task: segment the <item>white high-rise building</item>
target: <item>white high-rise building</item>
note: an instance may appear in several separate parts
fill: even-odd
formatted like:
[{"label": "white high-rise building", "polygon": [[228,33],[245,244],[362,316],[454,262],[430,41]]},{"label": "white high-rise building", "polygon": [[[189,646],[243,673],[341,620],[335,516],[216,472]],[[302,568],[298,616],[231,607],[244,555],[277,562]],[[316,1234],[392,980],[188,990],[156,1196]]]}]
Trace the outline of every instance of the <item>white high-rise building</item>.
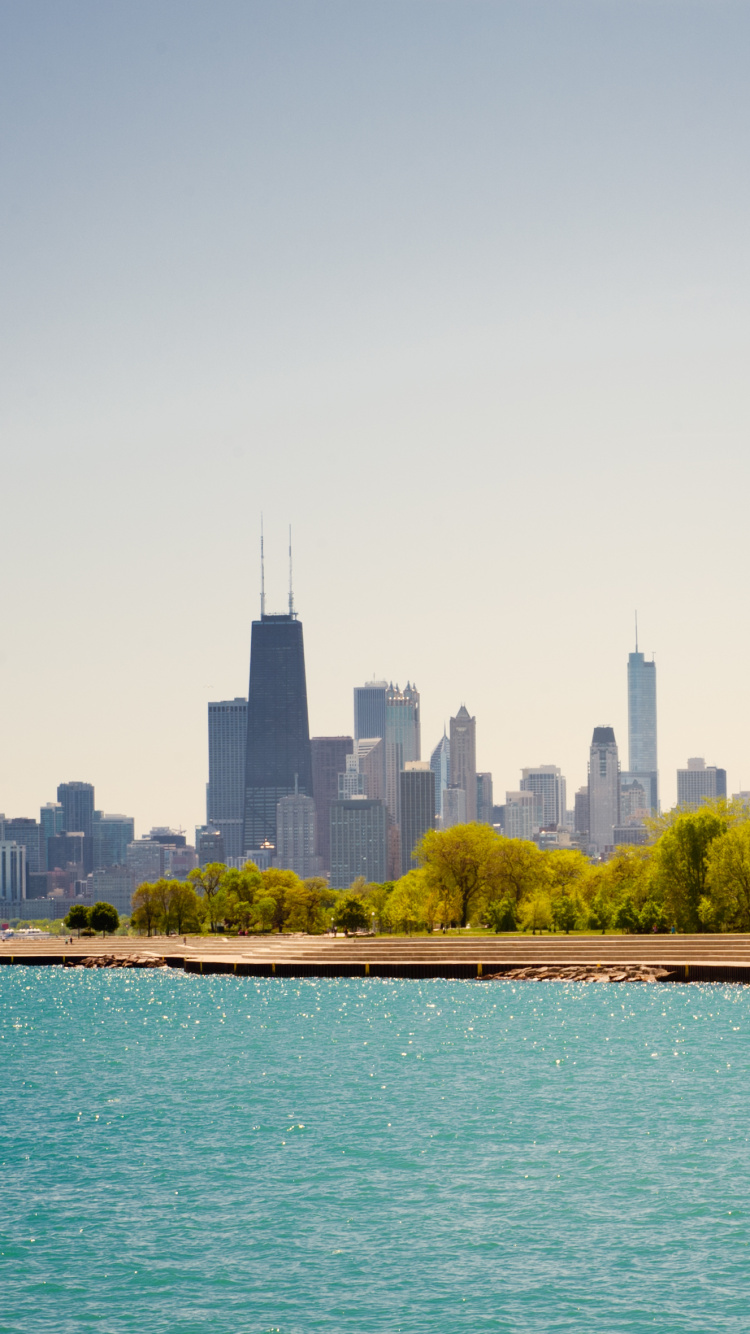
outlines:
[{"label": "white high-rise building", "polygon": [[505,837],[527,840],[531,840],[535,829],[539,823],[536,818],[537,812],[537,805],[536,794],[531,791],[520,790],[516,792],[506,792],[504,832]]},{"label": "white high-rise building", "polygon": [[470,822],[476,821],[477,815],[476,727],[476,718],[471,716],[463,704],[455,717],[450,719],[450,760],[451,786],[463,788],[466,794],[466,819]]},{"label": "white high-rise building", "polygon": [[275,863],[277,867],[294,871],[302,880],[318,874],[319,863],[315,854],[316,842],[316,811],[314,798],[301,794],[296,794],[282,798],[277,805],[277,841]]},{"label": "white high-rise building", "polygon": [[443,790],[441,827],[447,829],[467,822],[466,805],[466,794],[465,789],[450,785]]},{"label": "white high-rise building", "polygon": [[0,903],[6,911],[13,905],[23,902],[26,898],[26,884],[27,878],[25,846],[14,841],[4,840],[0,842]]},{"label": "white high-rise building", "polygon": [[606,849],[614,846],[614,828],[620,824],[620,775],[618,749],[613,728],[609,726],[594,727],[589,762],[589,840],[596,855],[603,855]]},{"label": "white high-rise building", "polygon": [[430,760],[430,767],[435,777],[435,795],[436,809],[435,814],[439,819],[442,815],[442,796],[443,792],[450,782],[450,743],[444,727],[443,736],[432,752]]},{"label": "white high-rise building", "polygon": [[552,765],[543,765],[533,768],[523,768],[520,789],[524,791],[533,792],[537,798],[537,822],[540,827],[551,828],[565,827],[566,799],[566,781],[559,767]]},{"label": "white high-rise building", "polygon": [[726,770],[706,765],[703,757],[694,757],[687,760],[687,769],[677,770],[677,802],[678,806],[695,808],[704,801],[725,797],[727,793]]}]

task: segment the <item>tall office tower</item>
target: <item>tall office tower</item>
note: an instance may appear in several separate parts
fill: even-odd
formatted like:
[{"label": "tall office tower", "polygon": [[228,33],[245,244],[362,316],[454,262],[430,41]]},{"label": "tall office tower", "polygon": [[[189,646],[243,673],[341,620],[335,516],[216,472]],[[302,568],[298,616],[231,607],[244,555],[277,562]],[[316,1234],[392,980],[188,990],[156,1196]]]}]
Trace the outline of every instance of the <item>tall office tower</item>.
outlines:
[{"label": "tall office tower", "polygon": [[313,797],[298,794],[280,799],[277,811],[277,839],[275,865],[280,868],[294,871],[302,880],[317,875],[319,868],[319,861],[316,855],[316,807]]},{"label": "tall office tower", "polygon": [[481,823],[492,824],[493,796],[493,785],[492,774],[488,772],[479,772],[477,776],[477,820]]},{"label": "tall office tower", "polygon": [[354,743],[350,736],[314,737],[311,741],[313,792],[316,808],[316,850],[322,873],[327,874],[330,870],[330,807],[333,800],[338,800],[338,775],[346,770],[346,756],[353,753]]},{"label": "tall office tower", "polygon": [[703,757],[694,757],[687,760],[687,769],[677,770],[677,805],[684,807],[695,808],[706,800],[712,800],[727,796],[726,770],[706,765]]},{"label": "tall office tower", "polygon": [[5,913],[13,906],[19,904],[26,899],[26,851],[24,846],[10,840],[1,840],[0,845],[0,905]]},{"label": "tall office tower", "polygon": [[364,780],[364,794],[372,799],[385,800],[384,768],[385,741],[381,738],[359,738],[355,744],[357,754],[359,770]]},{"label": "tall office tower", "polygon": [[642,824],[645,817],[651,814],[650,802],[651,798],[650,787],[647,792],[647,784],[636,780],[626,774],[621,774],[620,797],[620,821],[622,826],[632,825],[638,823]]},{"label": "tall office tower", "polygon": [[378,737],[385,738],[386,720],[386,696],[388,688],[388,682],[374,680],[362,686],[354,688],[354,739]]},{"label": "tall office tower", "polygon": [[252,624],[245,785],[243,852],[251,854],[267,845],[276,845],[276,816],[278,801],[297,792],[308,797],[313,795],[311,750],[310,746],[302,623],[296,618],[290,589],[289,614],[266,614],[264,594],[261,598],[261,618]]},{"label": "tall office tower", "polygon": [[648,662],[638,650],[636,625],[636,649],[629,655],[627,672],[628,690],[628,716],[629,768],[626,778],[640,783],[646,788],[650,810],[657,814],[659,806],[658,787],[656,687],[656,669],[654,661]]},{"label": "tall office tower", "polygon": [[400,775],[401,843],[401,873],[406,874],[409,869],[417,866],[414,850],[426,832],[435,826],[434,775],[428,762],[407,761]]},{"label": "tall office tower", "polygon": [[523,768],[520,790],[534,792],[537,797],[538,813],[537,823],[544,828],[562,828],[565,824],[566,798],[566,781],[558,767],[551,765],[544,765],[533,768]]},{"label": "tall office tower", "polygon": [[94,788],[92,784],[81,782],[69,782],[58,785],[57,799],[63,808],[63,828],[69,833],[80,832],[90,839],[93,833],[94,795]]},{"label": "tall office tower", "polygon": [[143,837],[127,846],[126,852],[126,867],[133,875],[136,888],[143,883],[152,883],[164,876],[165,868],[165,845],[149,838]]},{"label": "tall office tower", "polygon": [[505,818],[504,837],[527,840],[531,840],[535,829],[538,825],[537,817],[538,813],[538,804],[536,795],[533,791],[520,790],[516,792],[506,792]]},{"label": "tall office tower", "polygon": [[85,853],[87,846],[91,848],[91,840],[81,833],[70,833],[64,832],[47,840],[47,854],[48,868],[63,870],[74,867],[79,878],[86,874],[85,867]]},{"label": "tall office tower", "polygon": [[589,794],[589,839],[598,855],[603,855],[607,848],[614,846],[614,828],[620,824],[620,776],[618,751],[613,728],[609,726],[594,727],[590,750],[588,786]]},{"label": "tall office tower", "polygon": [[469,823],[477,820],[476,764],[476,719],[470,716],[463,704],[456,715],[450,719],[450,758],[451,786],[463,788],[466,793],[466,819]]},{"label": "tall office tower", "polygon": [[43,861],[42,869],[47,870],[46,850],[48,838],[53,837],[60,833],[64,829],[63,816],[63,808],[61,803],[48,803],[40,808],[41,842],[41,853]]},{"label": "tall office tower", "polygon": [[386,789],[386,803],[392,819],[397,825],[400,821],[399,806],[399,775],[406,762],[420,760],[421,748],[420,719],[420,698],[416,687],[408,683],[403,691],[391,683],[386,690],[386,731],[385,735]]},{"label": "tall office tower", "polygon": [[46,845],[43,845],[42,826],[32,818],[23,817],[4,820],[4,830],[2,836],[5,841],[14,842],[25,847],[27,875],[36,874],[46,869]]},{"label": "tall office tower", "polygon": [[208,745],[209,777],[207,789],[207,823],[222,833],[227,857],[238,858],[243,854],[243,841],[244,784],[247,740],[247,701],[241,697],[230,700],[208,703]]},{"label": "tall office tower", "polygon": [[100,811],[94,811],[93,826],[93,866],[95,871],[118,866],[125,866],[127,845],[134,841],[134,818],[116,814],[106,814]]},{"label": "tall office tower", "polygon": [[443,792],[450,782],[450,743],[444,727],[443,736],[432,752],[430,760],[430,767],[435,777],[436,817],[440,818],[442,814],[442,796]]},{"label": "tall office tower", "polygon": [[574,798],[574,818],[573,825],[575,834],[582,840],[588,841],[590,819],[589,814],[589,792],[588,785],[578,788]]},{"label": "tall office tower", "polygon": [[450,785],[443,790],[442,805],[441,828],[446,829],[467,823],[466,806],[466,793],[464,788]]},{"label": "tall office tower", "polygon": [[363,796],[368,795],[365,790],[365,778],[360,772],[357,752],[346,756],[346,769],[338,775],[338,785],[337,800],[345,800],[357,796]]},{"label": "tall office tower", "polygon": [[368,882],[382,883],[386,877],[387,854],[388,814],[384,801],[360,797],[347,801],[334,801],[330,808],[331,832],[331,887],[346,889],[361,875]]},{"label": "tall office tower", "polygon": [[84,901],[89,907],[97,902],[106,902],[115,907],[120,915],[129,917],[132,911],[132,900],[136,885],[134,873],[123,864],[100,869],[95,869],[88,879]]}]

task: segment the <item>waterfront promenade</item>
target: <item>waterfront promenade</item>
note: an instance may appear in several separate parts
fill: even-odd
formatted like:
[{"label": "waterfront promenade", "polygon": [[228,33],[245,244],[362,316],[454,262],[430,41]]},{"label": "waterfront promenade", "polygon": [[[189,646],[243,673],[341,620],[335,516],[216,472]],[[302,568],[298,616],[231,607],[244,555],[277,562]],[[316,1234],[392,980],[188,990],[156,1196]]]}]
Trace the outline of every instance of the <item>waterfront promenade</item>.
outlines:
[{"label": "waterfront promenade", "polygon": [[750,935],[706,935],[600,936],[445,936],[402,938],[281,935],[232,938],[216,937],[115,937],[74,940],[12,938],[0,943],[0,965],[70,966],[95,957],[142,965],[159,963],[199,974],[232,973],[243,976],[316,977],[473,978],[495,976],[526,968],[569,971],[575,966],[593,979],[597,973],[637,967],[666,970],[668,981],[750,981]]}]

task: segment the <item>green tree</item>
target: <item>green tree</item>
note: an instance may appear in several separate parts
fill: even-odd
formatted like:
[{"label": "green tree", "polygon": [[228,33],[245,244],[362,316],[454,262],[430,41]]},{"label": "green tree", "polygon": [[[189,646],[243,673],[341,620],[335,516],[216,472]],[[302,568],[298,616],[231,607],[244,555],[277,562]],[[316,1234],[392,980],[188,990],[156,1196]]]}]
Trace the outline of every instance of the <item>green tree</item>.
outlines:
[{"label": "green tree", "polygon": [[169,903],[169,921],[178,935],[200,930],[201,909],[200,901],[191,884],[175,880],[171,885],[171,893]]},{"label": "green tree", "polygon": [[518,908],[527,898],[545,892],[549,886],[548,865],[549,854],[542,853],[534,843],[529,841],[495,836],[486,872],[493,898],[509,898]]},{"label": "green tree", "polygon": [[389,897],[386,910],[388,922],[392,929],[409,933],[426,924],[425,900],[430,892],[433,898],[432,911],[434,912],[434,901],[439,895],[434,887],[430,886],[427,878],[422,870],[411,870],[396,882],[392,893]]},{"label": "green tree", "polygon": [[515,905],[512,899],[506,897],[502,899],[490,902],[486,910],[486,920],[489,927],[497,933],[517,931],[517,915]]},{"label": "green tree", "polygon": [[532,934],[552,927],[552,914],[549,896],[541,891],[537,891],[525,901],[522,912],[522,926],[525,931],[532,930]]},{"label": "green tree", "polygon": [[273,923],[278,932],[282,932],[292,899],[297,898],[301,894],[302,882],[295,872],[280,868],[269,868],[261,873],[262,886],[259,892],[275,901],[276,907]]},{"label": "green tree", "polygon": [[292,886],[286,893],[286,915],[284,925],[287,930],[303,932],[311,934],[321,934],[327,926],[326,910],[336,903],[336,893],[330,889],[326,881],[320,877],[312,877],[300,882],[299,887]]},{"label": "green tree", "polygon": [[148,937],[150,937],[158,921],[160,909],[158,900],[154,893],[153,883],[143,882],[136,890],[133,896],[131,919],[136,928],[140,932],[146,931]]},{"label": "green tree", "polygon": [[102,936],[116,931],[119,925],[119,914],[113,905],[103,901],[99,901],[93,905],[90,911],[90,924],[93,930],[102,932]]},{"label": "green tree", "polygon": [[489,890],[495,849],[500,840],[489,825],[470,823],[439,831],[429,829],[417,847],[416,856],[424,868],[426,880],[438,891],[443,922],[457,920],[465,927],[472,913],[479,909]]},{"label": "green tree", "polygon": [[623,898],[615,912],[614,919],[614,924],[618,929],[631,934],[637,933],[640,928],[640,915],[630,895]]},{"label": "green tree", "polygon": [[64,922],[66,927],[71,930],[77,930],[78,936],[80,938],[81,929],[89,926],[90,909],[82,904],[73,904],[69,910]]},{"label": "green tree", "polygon": [[358,895],[349,892],[340,896],[336,905],[334,918],[335,924],[343,929],[347,935],[351,932],[366,929],[369,925],[369,915],[364,903]]},{"label": "green tree", "polygon": [[270,931],[273,927],[277,912],[277,902],[275,898],[268,894],[264,894],[255,900],[253,907],[253,912],[254,918],[261,931]]},{"label": "green tree", "polygon": [[228,868],[222,863],[214,862],[200,868],[195,868],[189,873],[188,878],[196,892],[205,899],[212,930],[215,930],[216,914],[211,912],[211,902],[222,887],[223,880]]},{"label": "green tree", "polygon": [[690,932],[700,931],[704,925],[698,912],[701,899],[707,896],[708,859],[712,843],[726,831],[729,822],[726,802],[707,803],[693,811],[679,811],[661,835],[654,849],[654,859],[657,883],[661,890],[669,917],[681,928]]},{"label": "green tree", "polygon": [[711,843],[708,850],[706,884],[711,899],[703,907],[699,906],[699,915],[704,925],[714,924],[721,929],[745,932],[750,931],[750,822],[746,821],[730,828]]},{"label": "green tree", "polygon": [[563,931],[567,935],[575,927],[580,917],[581,906],[579,901],[570,890],[566,889],[552,899],[551,908],[552,919],[555,930]]}]

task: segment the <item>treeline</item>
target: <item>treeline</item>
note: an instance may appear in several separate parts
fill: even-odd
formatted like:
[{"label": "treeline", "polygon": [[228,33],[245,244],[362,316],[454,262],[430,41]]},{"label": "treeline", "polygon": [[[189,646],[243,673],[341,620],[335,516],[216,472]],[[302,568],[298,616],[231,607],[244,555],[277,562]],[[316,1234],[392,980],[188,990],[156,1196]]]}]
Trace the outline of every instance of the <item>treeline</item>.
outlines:
[{"label": "treeline", "polygon": [[745,805],[719,801],[692,811],[674,811],[650,824],[651,844],[620,848],[606,864],[592,864],[581,851],[561,849],[542,851],[532,842],[503,838],[487,825],[469,824],[427,833],[417,849],[419,866],[398,880],[377,885],[359,880],[346,892],[333,891],[322,878],[302,880],[289,870],[260,870],[250,862],[240,871],[216,863],[192,872],[187,882],[163,880],[140,886],[134,897],[131,923],[144,933],[211,930],[323,932],[330,928],[399,932],[434,931],[453,926],[483,926],[496,931],[605,931],[609,929],[645,933],[656,931],[750,931],[750,820]]}]

